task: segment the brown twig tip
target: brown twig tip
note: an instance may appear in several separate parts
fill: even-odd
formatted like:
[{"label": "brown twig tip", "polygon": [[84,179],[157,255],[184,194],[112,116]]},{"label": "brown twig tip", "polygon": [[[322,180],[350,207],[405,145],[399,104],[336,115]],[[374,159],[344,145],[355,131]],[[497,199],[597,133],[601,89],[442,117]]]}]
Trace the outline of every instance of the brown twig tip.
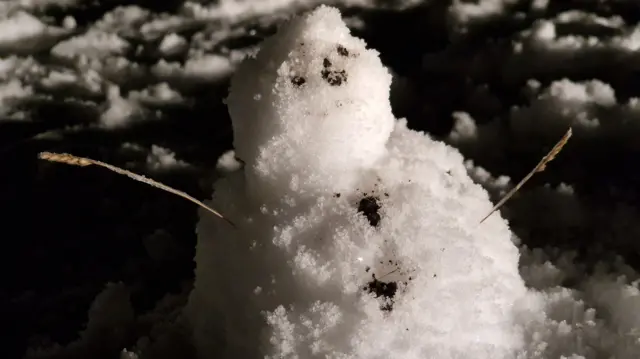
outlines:
[{"label": "brown twig tip", "polygon": [[65,163],[65,164],[77,166],[88,166],[92,164],[92,161],[88,159],[71,155],[66,153],[41,152],[38,156],[41,159],[53,162]]},{"label": "brown twig tip", "polygon": [[546,156],[545,155],[536,168],[536,172],[542,172],[546,168],[546,164],[554,159],[559,153],[566,144],[572,135],[572,128],[569,128],[562,138],[556,144]]},{"label": "brown twig tip", "polygon": [[546,169],[546,165],[555,158],[566,144],[572,135],[572,128],[570,127],[560,140],[553,147],[539,162],[519,183],[504,196],[480,222],[482,223],[505,204],[535,173],[544,171]]},{"label": "brown twig tip", "polygon": [[88,158],[80,157],[65,153],[40,152],[38,156],[40,159],[55,162],[84,167],[86,166],[93,165],[99,166],[107,169],[119,174],[124,175],[132,179],[149,185],[181,197],[194,203],[224,220],[235,228],[238,228],[235,224],[215,210],[202,202],[184,192],[175,189],[146,177],[106,163]]}]

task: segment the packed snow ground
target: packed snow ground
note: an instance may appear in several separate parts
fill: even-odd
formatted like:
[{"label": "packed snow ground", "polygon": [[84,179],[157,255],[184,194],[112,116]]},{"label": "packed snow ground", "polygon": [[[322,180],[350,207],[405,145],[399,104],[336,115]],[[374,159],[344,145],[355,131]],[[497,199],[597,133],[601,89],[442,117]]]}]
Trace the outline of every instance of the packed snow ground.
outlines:
[{"label": "packed snow ground", "polygon": [[[570,125],[575,129],[573,141],[539,181],[529,184],[502,212],[511,224],[513,249],[503,248],[505,253],[519,249],[518,271],[529,291],[524,295],[513,289],[501,298],[514,304],[509,317],[522,332],[496,328],[496,338],[519,349],[520,358],[637,358],[640,354],[640,297],[638,267],[605,250],[615,250],[627,257],[640,249],[636,182],[631,177],[619,182],[606,177],[618,166],[630,165],[616,158],[621,152],[631,158],[637,149],[639,105],[632,79],[640,29],[615,8],[624,2],[601,5],[600,11],[558,9],[542,1],[482,1],[476,4],[456,2],[446,9],[448,46],[424,54],[421,71],[410,76],[400,68],[392,68],[396,93],[406,94],[393,110],[410,113],[418,107],[423,122],[453,120],[452,130],[441,138],[459,149],[467,161],[457,154],[445,161],[483,185],[495,198],[506,191]],[[187,2],[173,14],[159,14],[134,6],[116,8],[86,26],[78,26],[79,19],[46,17],[47,1],[17,1],[0,4],[0,29],[0,115],[3,121],[30,121],[32,102],[61,101],[96,114],[84,122],[52,131],[59,136],[89,128],[110,132],[149,121],[163,121],[163,114],[178,106],[189,106],[202,99],[197,92],[230,76],[244,57],[258,50],[258,41],[232,46],[230,39],[256,36],[256,30],[245,27],[247,22],[270,29],[283,18],[283,13],[308,8],[318,2],[285,1],[263,2],[251,7],[247,2],[221,1],[218,6]],[[190,334],[180,312],[190,291],[163,299],[152,313],[134,313],[124,284],[109,284],[92,306],[87,327],[77,342],[62,346],[30,348],[27,357],[81,356],[90,346],[136,342],[122,357],[169,357],[166,347],[183,348],[172,355],[190,356]],[[311,187],[296,190],[316,195],[325,191],[345,193],[341,200],[330,196],[319,208],[333,204],[336,217],[348,217],[349,190],[359,181],[336,175],[351,166],[375,159],[378,150],[357,135],[352,143],[335,143],[344,148],[345,157],[321,159],[337,188],[325,188],[312,169],[299,172]],[[142,165],[149,171],[192,166],[162,146],[150,146]],[[222,324],[205,317],[195,344],[200,353],[219,353]],[[361,354],[374,349],[379,339],[423,340],[420,330],[399,334],[400,318],[385,331],[356,334],[365,339]],[[277,201],[282,193],[281,178],[272,178],[266,189],[276,198],[260,198],[258,175],[247,183],[253,190],[250,203]],[[428,160],[432,145],[445,152],[445,146],[395,125],[399,138],[412,137],[413,149],[426,146],[420,158]],[[469,238],[512,244],[496,214],[489,224],[497,232],[482,239],[472,231]],[[299,319],[277,309],[267,318],[285,333]],[[491,22],[505,23],[505,29],[479,44],[472,34]],[[417,190],[397,197],[417,201],[424,187],[443,185],[447,177],[431,183],[431,177],[421,176]],[[256,144],[236,142],[236,152],[245,163],[256,156]],[[241,165],[227,154],[218,165],[234,180]],[[287,174],[284,162],[266,161],[263,173]],[[495,320],[454,311],[473,334],[473,320]],[[449,355],[457,343],[464,350],[464,337],[456,337],[457,330],[449,329]],[[213,288],[221,303],[242,298],[243,292],[220,296],[227,289]],[[160,239],[144,242],[154,256],[164,256]],[[398,246],[410,258],[421,259],[410,242]],[[208,261],[210,274],[234,257]],[[243,111],[264,111],[270,108],[243,108],[232,95],[228,104]],[[142,323],[154,328],[140,337],[131,328]],[[512,254],[500,257],[499,266],[516,266]],[[425,332],[418,316],[403,319]],[[207,250],[198,250],[198,272],[206,259]],[[300,350],[289,346],[295,338],[280,341],[281,350]],[[292,159],[303,165],[307,159],[294,150]],[[499,333],[521,334],[522,344]],[[480,303],[460,303],[459,310],[470,310]],[[308,307],[331,316],[332,307]],[[347,20],[356,29],[364,25],[356,17]],[[402,207],[399,199],[389,199],[389,208]],[[146,151],[135,144],[123,143],[123,148]],[[373,7],[371,3],[353,2],[345,5]],[[301,255],[298,266],[315,260]],[[330,275],[322,271],[313,274],[324,280]],[[305,301],[309,298],[278,298],[278,300]],[[366,307],[369,313],[381,312],[377,306]],[[321,143],[311,148],[316,155],[323,148]],[[462,173],[456,173],[456,181],[468,181]],[[210,257],[226,256],[213,248]],[[490,208],[487,199],[476,211]],[[400,317],[404,310],[400,302],[395,309]],[[463,221],[472,221],[474,214],[464,214]],[[234,122],[236,139],[243,133]],[[200,292],[197,279],[192,301]],[[312,211],[312,203],[296,204]],[[268,129],[260,129],[261,136],[269,137]],[[494,176],[474,163],[490,168]],[[284,246],[288,234],[281,228]],[[597,155],[598,167],[589,166]],[[247,343],[231,342],[241,349]],[[220,278],[217,285],[234,278]],[[70,0],[63,6],[79,6]],[[266,287],[253,294],[259,297]]]}]

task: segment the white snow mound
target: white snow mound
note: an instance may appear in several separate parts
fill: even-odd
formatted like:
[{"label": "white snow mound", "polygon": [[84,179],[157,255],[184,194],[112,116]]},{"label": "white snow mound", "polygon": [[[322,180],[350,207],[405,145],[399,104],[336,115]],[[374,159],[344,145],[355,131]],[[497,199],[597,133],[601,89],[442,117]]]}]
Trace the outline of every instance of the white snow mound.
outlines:
[{"label": "white snow mound", "polygon": [[511,358],[524,346],[513,308],[527,292],[518,271],[519,254],[505,221],[496,214],[479,226],[478,221],[493,207],[485,190],[470,179],[458,150],[407,128],[405,120],[395,120],[389,102],[390,76],[375,51],[366,49],[364,42],[351,36],[337,9],[323,6],[306,15],[292,20],[264,43],[256,57],[245,61],[233,78],[228,103],[233,122],[235,154],[245,165],[217,182],[211,204],[238,225],[237,229],[203,212],[198,227],[196,282],[185,312],[193,328],[196,347],[200,358],[365,358],[369,359],[450,358],[488,359]]}]

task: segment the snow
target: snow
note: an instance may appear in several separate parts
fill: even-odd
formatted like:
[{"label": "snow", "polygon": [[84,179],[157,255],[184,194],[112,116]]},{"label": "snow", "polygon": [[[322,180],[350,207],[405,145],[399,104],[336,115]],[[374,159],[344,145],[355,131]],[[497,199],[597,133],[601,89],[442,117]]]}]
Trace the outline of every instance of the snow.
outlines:
[{"label": "snow", "polygon": [[79,72],[66,69],[62,69],[60,70],[53,70],[49,72],[47,76],[42,78],[39,82],[39,85],[48,90],[54,92],[65,92],[78,95],[83,97],[98,96],[102,94],[104,82],[97,72],[91,70],[83,72]]},{"label": "snow", "polygon": [[147,105],[161,105],[182,104],[185,100],[181,94],[172,88],[167,82],[162,82],[139,91],[131,91],[128,96],[132,100],[138,101]]},{"label": "snow", "polygon": [[[126,284],[109,284],[94,301],[84,335],[67,345],[33,345],[26,357],[93,357],[98,350],[114,349],[124,358],[192,357],[192,350],[201,358],[502,358],[509,359],[602,358],[634,359],[640,356],[640,296],[638,267],[600,248],[615,248],[625,255],[639,251],[636,194],[611,180],[613,169],[629,165],[618,156],[634,157],[638,146],[640,107],[634,85],[640,27],[615,11],[558,10],[552,2],[504,0],[456,1],[435,14],[445,21],[446,46],[422,47],[426,33],[404,34],[424,57],[421,72],[400,75],[384,66],[377,51],[352,35],[344,22],[367,36],[367,16],[342,19],[336,9],[323,7],[292,20],[264,42],[239,45],[230,40],[261,37],[247,23],[268,29],[286,16],[319,4],[313,0],[186,2],[174,13],[159,13],[137,6],[116,7],[87,27],[66,14],[56,25],[39,11],[50,6],[75,7],[74,1],[7,1],[0,6],[0,120],[32,121],[40,103],[79,103],[95,112],[67,130],[80,137],[87,128],[115,137],[161,117],[178,107],[189,108],[203,91],[208,105],[219,103],[218,86],[232,74],[228,106],[234,133],[233,148],[221,155],[203,152],[222,177],[215,183],[210,204],[238,225],[237,230],[203,212],[199,217],[194,288],[186,286],[178,296],[170,294],[147,313],[134,313]],[[527,184],[500,212],[481,225],[477,223],[497,199],[513,187],[532,156],[541,155],[570,125],[575,132],[571,142],[538,183]],[[137,147],[143,167],[155,174],[199,166],[162,141],[151,140]],[[394,95],[408,106],[417,98],[428,126],[445,118],[452,119],[452,131],[442,136],[417,132],[391,110]],[[150,258],[164,266],[178,250],[176,241],[161,229],[139,240]],[[504,32],[478,40],[466,36],[494,21],[504,21]],[[336,2],[345,7],[380,8],[377,1],[351,0]],[[196,112],[180,113],[178,122],[189,124]],[[201,134],[215,146],[220,134],[207,132]],[[52,129],[56,142],[68,132]],[[633,172],[619,174],[633,184]],[[402,92],[389,93],[392,81]],[[399,1],[398,8],[417,2]],[[208,113],[210,122],[222,121]]]},{"label": "snow", "polygon": [[19,100],[28,98],[33,95],[33,89],[29,86],[25,86],[20,80],[11,80],[0,85],[0,116],[4,117],[9,115],[9,118],[24,118],[24,114],[19,111],[15,111],[16,107],[19,107],[16,104]]},{"label": "snow", "polygon": [[68,34],[68,30],[56,27],[48,26],[32,15],[24,11],[18,11],[8,16],[3,18],[0,12],[0,53],[18,53],[29,52],[47,47],[53,42]]},{"label": "snow", "polygon": [[467,26],[477,21],[482,21],[492,17],[502,15],[506,13],[506,9],[517,4],[517,0],[483,0],[472,2],[461,0],[454,0],[449,8],[449,13],[456,25]]},{"label": "snow", "polygon": [[19,0],[18,3],[20,7],[28,9],[36,9],[40,8],[40,9],[49,7],[53,5],[60,7],[70,7],[77,4],[79,0]]},{"label": "snow", "polygon": [[[568,268],[558,268],[547,259],[530,258],[525,246],[519,271],[517,245],[503,219],[494,217],[484,228],[473,221],[490,208],[487,194],[467,177],[464,160],[454,149],[406,128],[404,121],[396,120],[391,134],[383,129],[391,114],[387,106],[390,80],[380,63],[359,60],[369,51],[355,47],[334,10],[322,7],[307,16],[294,20],[265,42],[257,56],[241,65],[233,78],[228,103],[234,127],[234,148],[246,166],[217,183],[211,204],[242,225],[237,231],[209,217],[202,217],[198,232],[196,282],[187,309],[200,357],[359,357],[518,358],[593,357],[600,352],[611,352],[615,357],[632,358],[640,352],[631,330],[639,324],[633,317],[619,318],[621,304],[631,312],[638,301],[637,286],[628,279],[600,273],[580,280],[582,293],[561,286],[576,270],[564,256]],[[558,108],[558,115],[570,117],[570,108],[612,107],[617,103],[612,88],[596,80],[579,84],[564,79],[553,83],[538,98],[545,110]],[[557,203],[551,215],[566,214],[549,220],[569,225],[581,222],[578,204],[558,197],[574,198],[573,188],[563,185],[546,196]],[[347,80],[336,85],[323,80],[323,64],[335,65],[331,56],[339,44],[357,56],[340,62]],[[474,141],[481,134],[469,114],[456,113],[456,128],[450,139]],[[212,343],[212,330],[219,321],[244,325],[228,325],[216,338],[228,344],[224,350]],[[384,288],[395,284],[393,298],[365,294],[372,284]],[[359,107],[334,106],[337,96],[346,101],[366,93]],[[351,62],[368,71],[367,81],[356,82]],[[531,115],[531,129],[547,130],[564,127],[559,123],[535,124]],[[509,186],[509,178],[494,179],[493,189]],[[515,125],[523,126],[525,115],[512,111]],[[376,210],[364,218],[357,215],[367,206]],[[352,149],[344,148],[363,138],[368,140]],[[562,103],[562,107],[549,104],[547,98]],[[246,343],[255,341],[263,343],[257,348]],[[309,116],[323,122],[309,122]]]},{"label": "snow", "polygon": [[141,119],[143,115],[142,113],[143,109],[139,104],[133,101],[122,98],[120,90],[117,86],[109,86],[108,92],[107,96],[108,100],[100,117],[100,126],[101,126],[107,129],[113,129],[122,128],[130,126],[132,122],[135,122]]},{"label": "snow", "polygon": [[[626,266],[618,259],[617,270],[629,273],[622,276],[608,272],[611,269],[601,266],[598,271],[588,278],[577,274],[570,254],[564,254],[557,260],[568,268],[559,268],[548,262],[548,258],[540,251],[532,252],[525,249],[523,256],[525,263],[530,261],[529,270],[533,284],[545,288],[530,298],[544,308],[544,315],[540,314],[529,317],[528,331],[529,341],[527,358],[554,358],[562,356],[569,357],[573,355],[585,358],[596,358],[600,352],[616,358],[636,358],[640,350],[640,337],[637,332],[638,324],[637,309],[639,297],[636,279],[639,275],[632,269]],[[580,280],[581,292],[569,290],[559,285],[565,280]],[[529,306],[536,305],[533,301]]]},{"label": "snow", "polygon": [[163,38],[160,44],[159,49],[164,56],[168,56],[178,54],[184,51],[188,46],[187,41],[182,37],[173,33],[163,37]]},{"label": "snow", "polygon": [[[522,345],[512,308],[527,292],[518,272],[518,251],[504,220],[497,218],[478,228],[478,219],[492,207],[486,192],[467,176],[461,155],[451,147],[407,128],[405,122],[393,118],[388,98],[391,78],[374,51],[366,49],[362,41],[351,37],[337,10],[324,7],[292,21],[264,43],[256,58],[243,63],[232,80],[228,103],[233,122],[235,154],[245,162],[244,170],[217,184],[212,204],[241,226],[237,231],[203,216],[198,231],[196,282],[187,309],[200,357],[268,357],[423,358],[507,358]],[[229,344],[224,350],[213,347],[209,329],[215,322],[242,323],[253,317],[246,325],[229,325],[220,339]],[[382,286],[394,287],[392,296],[376,292]],[[267,297],[251,295],[257,287],[268,293]],[[268,340],[258,349],[253,342],[263,336]],[[261,313],[266,313],[266,323],[260,321]]]},{"label": "snow", "polygon": [[115,55],[121,55],[128,51],[130,45],[124,40],[117,35],[96,30],[97,31],[90,31],[80,36],[77,36],[57,44],[52,50],[52,55],[62,58],[71,58],[83,56],[95,58],[102,58]]},{"label": "snow", "polygon": [[161,60],[151,68],[151,71],[159,80],[182,84],[186,83],[211,82],[222,79],[233,71],[234,67],[231,61],[226,57],[217,55],[201,54],[203,55],[190,57],[183,65],[176,62],[169,62]]},{"label": "snow", "polygon": [[149,21],[152,13],[148,10],[135,5],[129,5],[127,6],[119,6],[107,13],[92,26],[94,28],[99,31],[108,32],[120,32],[129,34],[134,33],[142,27]]},{"label": "snow", "polygon": [[[336,15],[317,13],[312,17],[292,25],[283,31],[282,37],[273,37],[264,43],[259,56],[252,60],[244,62],[232,80],[228,103],[233,125],[235,154],[249,165],[250,171],[246,176],[251,187],[255,178],[269,176],[271,180],[256,180],[255,186],[271,186],[276,196],[287,195],[288,191],[279,187],[287,187],[304,186],[300,190],[313,192],[316,185],[320,191],[339,191],[350,186],[355,177],[346,174],[358,168],[367,168],[382,155],[394,121],[388,99],[391,76],[381,64],[375,52],[366,50],[363,41],[348,36],[348,29]],[[286,168],[292,164],[299,166],[292,179]],[[368,92],[362,92],[357,89],[366,88],[368,83]],[[335,156],[339,152],[350,156]],[[330,183],[324,178],[335,178]]]},{"label": "snow", "polygon": [[146,161],[149,169],[154,171],[163,170],[163,171],[170,170],[185,168],[190,166],[186,162],[176,159],[176,154],[170,150],[157,145],[151,145],[151,151],[148,156]]},{"label": "snow", "polygon": [[229,173],[234,172],[238,170],[242,167],[242,164],[237,158],[234,150],[229,150],[222,155],[218,160],[217,167],[218,170],[224,173]]}]

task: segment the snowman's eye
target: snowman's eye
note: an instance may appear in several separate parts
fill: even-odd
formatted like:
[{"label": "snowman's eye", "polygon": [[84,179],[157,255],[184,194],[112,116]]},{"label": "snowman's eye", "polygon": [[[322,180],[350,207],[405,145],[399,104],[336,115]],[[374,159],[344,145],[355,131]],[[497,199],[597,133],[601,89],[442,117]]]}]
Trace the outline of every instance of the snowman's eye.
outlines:
[{"label": "snowman's eye", "polygon": [[305,84],[306,83],[306,79],[304,77],[300,76],[295,76],[291,78],[291,83],[297,87],[299,87]]}]

